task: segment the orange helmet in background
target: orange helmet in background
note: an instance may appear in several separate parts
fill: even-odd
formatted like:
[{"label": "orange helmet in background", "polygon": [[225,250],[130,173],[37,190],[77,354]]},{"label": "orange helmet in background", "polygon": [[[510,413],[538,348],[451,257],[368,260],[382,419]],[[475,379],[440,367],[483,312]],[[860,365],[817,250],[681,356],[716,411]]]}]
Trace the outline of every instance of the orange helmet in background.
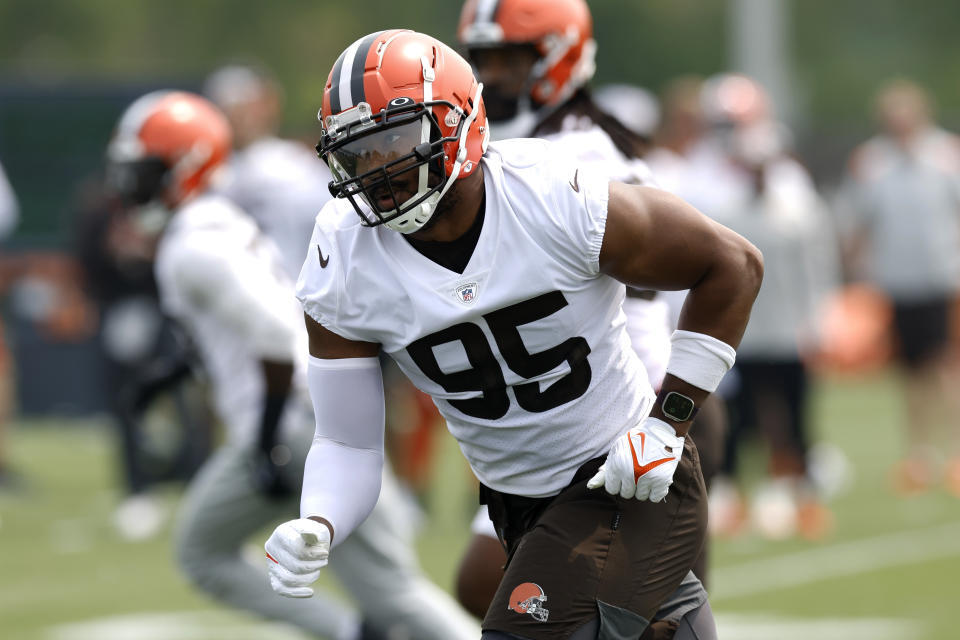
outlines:
[{"label": "orange helmet in background", "polygon": [[121,117],[107,151],[109,184],[128,206],[140,206],[150,203],[159,203],[166,207],[174,207],[206,189],[216,170],[226,161],[231,149],[231,131],[225,116],[210,102],[195,94],[178,91],[160,91],[145,95],[130,105]]},{"label": "orange helmet in background", "polygon": [[490,139],[480,86],[468,62],[448,46],[430,36],[408,30],[388,30],[371,34],[354,42],[339,56],[327,79],[320,116],[324,132],[316,149],[335,177],[329,186],[334,196],[348,198],[364,223],[370,226],[382,224],[402,233],[411,233],[423,227],[435,214],[438,203],[455,181],[473,174]]},{"label": "orange helmet in background", "polygon": [[595,70],[596,44],[592,37],[592,18],[585,0],[467,0],[462,8],[458,30],[458,39],[468,50],[514,44],[530,44],[536,47],[540,57],[532,70],[528,84],[530,100],[535,108],[560,104],[591,79]]}]

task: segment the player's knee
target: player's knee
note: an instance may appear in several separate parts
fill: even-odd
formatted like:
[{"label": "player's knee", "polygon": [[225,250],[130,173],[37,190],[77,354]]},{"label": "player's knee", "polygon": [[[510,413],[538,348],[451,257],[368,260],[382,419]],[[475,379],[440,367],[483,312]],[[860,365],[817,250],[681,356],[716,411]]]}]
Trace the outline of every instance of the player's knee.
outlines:
[{"label": "player's knee", "polygon": [[185,536],[178,536],[175,542],[175,554],[177,563],[184,576],[196,587],[208,593],[216,594],[225,587],[218,568],[225,560],[220,553],[215,552],[191,537]]}]

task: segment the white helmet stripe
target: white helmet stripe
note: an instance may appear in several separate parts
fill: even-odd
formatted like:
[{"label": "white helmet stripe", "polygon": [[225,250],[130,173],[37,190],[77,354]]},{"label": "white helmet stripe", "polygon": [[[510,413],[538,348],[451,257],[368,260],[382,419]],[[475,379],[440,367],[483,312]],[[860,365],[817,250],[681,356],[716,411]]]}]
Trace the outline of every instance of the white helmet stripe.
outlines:
[{"label": "white helmet stripe", "polygon": [[147,119],[154,113],[156,105],[164,98],[172,92],[168,90],[162,90],[149,93],[139,98],[126,109],[118,124],[116,132],[107,150],[108,157],[114,161],[128,161],[140,159],[142,152],[139,135]]},{"label": "white helmet stripe", "polygon": [[349,46],[343,55],[339,84],[331,89],[337,93],[339,105],[339,111],[352,107],[354,104],[351,93],[351,82],[353,71],[353,62],[361,43],[363,39],[359,39]]},{"label": "white helmet stripe", "polygon": [[494,22],[495,15],[500,3],[500,0],[478,0],[474,23],[476,24]]},{"label": "white helmet stripe", "polygon": [[384,31],[380,31],[368,35],[354,42],[343,52],[335,65],[331,79],[331,112],[335,114],[350,108],[361,102],[365,101],[365,93],[363,87],[363,76],[365,68],[365,62],[371,46]]}]

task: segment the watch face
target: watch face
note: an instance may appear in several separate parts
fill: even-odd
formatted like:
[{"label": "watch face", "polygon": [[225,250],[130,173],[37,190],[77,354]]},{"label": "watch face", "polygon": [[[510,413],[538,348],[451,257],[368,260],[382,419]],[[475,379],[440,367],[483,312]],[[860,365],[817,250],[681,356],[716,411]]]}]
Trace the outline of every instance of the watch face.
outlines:
[{"label": "watch face", "polygon": [[684,422],[691,418],[694,412],[695,406],[693,400],[677,392],[672,391],[667,393],[661,405],[662,412],[668,417],[677,422]]}]

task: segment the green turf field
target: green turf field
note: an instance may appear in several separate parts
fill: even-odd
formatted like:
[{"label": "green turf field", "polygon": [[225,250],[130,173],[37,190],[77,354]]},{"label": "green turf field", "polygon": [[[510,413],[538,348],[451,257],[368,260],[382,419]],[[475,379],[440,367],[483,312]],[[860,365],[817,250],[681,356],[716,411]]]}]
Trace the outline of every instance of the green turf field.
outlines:
[{"label": "green turf field", "polygon": [[[960,603],[960,502],[940,490],[912,499],[895,498],[886,487],[886,472],[899,450],[900,398],[889,374],[853,380],[837,379],[819,383],[813,414],[820,437],[839,446],[849,458],[854,474],[850,489],[832,503],[836,519],[835,532],[823,543],[765,541],[751,535],[714,545],[712,600],[724,640],[840,638],[943,640],[960,638],[953,616]],[[7,640],[178,640],[299,638],[298,634],[277,625],[264,625],[242,614],[222,610],[187,587],[172,565],[168,526],[162,538],[137,544],[121,541],[108,520],[117,500],[112,443],[104,424],[96,421],[58,423],[44,421],[16,423],[11,438],[13,462],[26,481],[21,492],[0,492],[0,638]],[[438,463],[451,481],[439,486],[427,499],[431,517],[419,542],[423,564],[438,583],[448,588],[466,537],[466,526],[473,509],[466,473],[455,446],[448,441]],[[172,489],[168,496],[172,509],[178,496]]]}]

